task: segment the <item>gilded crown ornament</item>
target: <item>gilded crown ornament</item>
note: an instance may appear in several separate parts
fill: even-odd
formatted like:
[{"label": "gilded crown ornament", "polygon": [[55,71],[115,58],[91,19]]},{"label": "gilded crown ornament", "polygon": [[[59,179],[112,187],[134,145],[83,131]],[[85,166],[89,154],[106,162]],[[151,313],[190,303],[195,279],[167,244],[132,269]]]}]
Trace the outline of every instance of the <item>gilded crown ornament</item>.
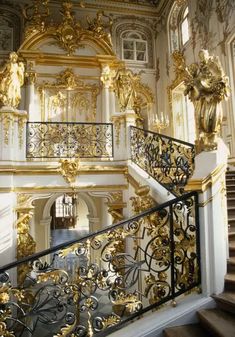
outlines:
[{"label": "gilded crown ornament", "polygon": [[63,19],[62,23],[59,25],[56,31],[56,36],[55,36],[60,45],[68,54],[69,55],[73,54],[80,43],[82,39],[82,34],[83,30],[79,22],[77,22],[72,11],[72,3],[69,1],[65,1],[67,2],[63,2],[62,6],[63,8],[61,12]]},{"label": "gilded crown ornament", "polygon": [[186,85],[185,93],[194,104],[196,124],[199,134],[197,142],[198,151],[204,150],[205,151],[209,151],[217,149],[217,138],[220,132],[222,121],[222,112],[221,101],[227,98],[230,94],[230,90],[227,76],[225,76],[224,71],[217,56],[210,56],[207,50],[201,50],[199,53],[199,62],[191,64],[190,66],[186,67],[186,72],[184,84]]}]

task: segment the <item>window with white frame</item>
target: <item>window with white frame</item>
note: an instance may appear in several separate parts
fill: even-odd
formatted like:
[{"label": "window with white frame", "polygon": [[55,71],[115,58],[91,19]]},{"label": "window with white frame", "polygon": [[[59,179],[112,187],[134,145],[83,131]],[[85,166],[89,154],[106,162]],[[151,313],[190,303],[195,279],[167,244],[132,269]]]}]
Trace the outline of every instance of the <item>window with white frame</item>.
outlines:
[{"label": "window with white frame", "polygon": [[175,1],[170,12],[168,20],[168,30],[170,45],[170,49],[171,53],[175,50],[179,50],[188,42],[190,38],[189,19],[189,9],[186,3],[184,2],[179,2]]},{"label": "window with white frame", "polygon": [[72,217],[73,215],[73,198],[65,194],[56,199],[55,208],[55,214],[56,218],[61,217],[65,218],[68,217]]},{"label": "window with white frame", "polygon": [[182,22],[181,20],[180,25],[181,37],[182,45],[186,45],[184,44],[189,40],[190,36],[189,35],[189,23],[188,16],[189,10],[188,12],[188,7],[186,7],[183,13],[182,18]]},{"label": "window with white frame", "polygon": [[128,61],[132,61],[137,62],[144,63],[148,62],[147,43],[147,41],[143,35],[139,33],[135,32],[125,32],[122,36],[122,59]]}]

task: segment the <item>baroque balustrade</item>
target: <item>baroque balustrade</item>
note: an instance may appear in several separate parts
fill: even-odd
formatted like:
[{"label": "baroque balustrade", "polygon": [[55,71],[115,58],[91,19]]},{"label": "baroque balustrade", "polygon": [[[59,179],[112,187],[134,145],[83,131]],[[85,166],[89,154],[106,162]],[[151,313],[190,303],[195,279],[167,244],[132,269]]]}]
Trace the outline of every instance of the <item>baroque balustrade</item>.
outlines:
[{"label": "baroque balustrade", "polygon": [[188,179],[192,176],[194,169],[195,145],[157,133],[131,126],[130,133],[131,145],[131,160],[166,188],[176,195],[181,195],[184,191],[184,187],[187,183]]},{"label": "baroque balustrade", "polygon": [[110,123],[87,123],[57,122],[28,122],[27,125],[26,158],[72,158],[76,157],[85,158],[106,158],[113,157],[113,125]]},{"label": "baroque balustrade", "polygon": [[156,308],[170,300],[174,301],[180,295],[200,285],[199,223],[198,218],[198,200],[197,193],[191,192],[142,213],[129,219],[78,240],[74,240],[17,261],[0,268],[0,330],[4,336],[79,336],[105,336],[129,321],[152,309]]}]

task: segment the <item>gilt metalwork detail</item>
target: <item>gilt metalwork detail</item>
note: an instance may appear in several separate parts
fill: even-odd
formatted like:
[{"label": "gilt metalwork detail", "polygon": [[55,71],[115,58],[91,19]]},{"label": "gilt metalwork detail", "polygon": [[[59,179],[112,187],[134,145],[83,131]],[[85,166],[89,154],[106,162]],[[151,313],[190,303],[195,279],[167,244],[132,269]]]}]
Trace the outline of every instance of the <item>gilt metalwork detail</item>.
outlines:
[{"label": "gilt metalwork detail", "polygon": [[194,170],[194,164],[195,150],[194,145],[165,136],[145,130],[140,129],[135,127],[131,127],[131,160],[135,163],[165,187],[173,193],[177,195],[182,193],[183,189]]},{"label": "gilt metalwork detail", "polygon": [[[42,331],[56,337],[68,336],[85,337],[94,336],[102,331],[102,336],[109,334],[113,328],[148,310],[159,306],[168,301],[174,301],[177,296],[187,292],[200,284],[199,243],[198,213],[197,209],[198,205],[196,192],[191,192],[175,199],[161,206],[153,208],[130,219],[78,240],[51,249],[29,258],[25,261],[13,263],[10,272],[0,267],[0,331],[4,331],[3,335],[11,337],[30,336],[37,336]],[[23,283],[13,288],[10,283],[9,274],[14,275],[14,271],[21,265],[28,265],[29,267]]]},{"label": "gilt metalwork detail", "polygon": [[27,158],[91,158],[112,157],[113,142],[112,135],[113,132],[111,124],[93,123],[41,123],[27,123]]}]

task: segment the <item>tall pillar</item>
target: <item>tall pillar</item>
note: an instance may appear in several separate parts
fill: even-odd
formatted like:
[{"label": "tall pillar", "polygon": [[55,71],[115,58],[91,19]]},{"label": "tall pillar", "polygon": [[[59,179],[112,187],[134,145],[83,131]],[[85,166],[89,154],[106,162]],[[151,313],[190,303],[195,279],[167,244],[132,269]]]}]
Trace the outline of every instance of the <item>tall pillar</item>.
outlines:
[{"label": "tall pillar", "polygon": [[104,123],[109,123],[110,121],[111,115],[111,111],[113,108],[114,107],[110,107],[110,91],[109,89],[111,88],[114,76],[114,71],[110,69],[109,65],[105,64],[104,66],[103,64],[101,75],[101,80],[103,84],[102,93],[102,118]]},{"label": "tall pillar", "polygon": [[29,118],[29,120],[33,121],[37,120],[37,117],[35,115],[34,101],[36,76],[36,72],[33,70],[34,64],[33,62],[29,62],[28,67],[28,69],[25,75],[26,79],[26,102],[25,107],[28,112]]},{"label": "tall pillar", "polygon": [[195,159],[195,171],[188,183],[187,190],[199,190],[199,213],[200,237],[202,290],[205,295],[217,294],[222,292],[224,287],[224,278],[227,269],[228,247],[228,226],[227,221],[225,176],[227,164],[228,150],[221,139],[218,144],[217,150],[209,152],[201,152]]}]

